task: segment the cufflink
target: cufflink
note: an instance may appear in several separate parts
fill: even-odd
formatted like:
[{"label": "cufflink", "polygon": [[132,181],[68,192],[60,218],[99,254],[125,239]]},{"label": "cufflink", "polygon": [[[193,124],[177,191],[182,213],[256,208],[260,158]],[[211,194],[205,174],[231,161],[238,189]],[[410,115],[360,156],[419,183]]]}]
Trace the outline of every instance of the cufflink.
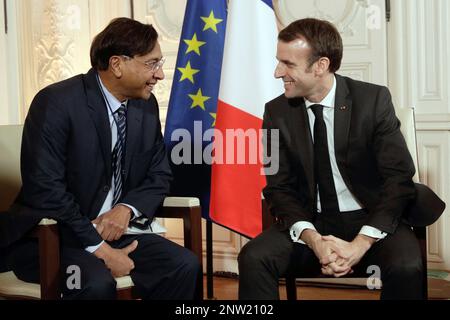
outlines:
[{"label": "cufflink", "polygon": [[343,111],[347,110],[347,106],[342,106],[341,105],[340,110]]}]

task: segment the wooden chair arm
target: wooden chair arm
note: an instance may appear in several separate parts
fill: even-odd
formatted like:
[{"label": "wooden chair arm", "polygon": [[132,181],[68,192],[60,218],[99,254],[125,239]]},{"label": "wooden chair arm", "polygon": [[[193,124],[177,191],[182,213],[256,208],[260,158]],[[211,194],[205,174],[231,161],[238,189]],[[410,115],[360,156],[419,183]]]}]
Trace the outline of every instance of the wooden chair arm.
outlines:
[{"label": "wooden chair arm", "polygon": [[164,207],[198,207],[200,206],[200,202],[198,198],[190,197],[166,197],[163,204]]},{"label": "wooden chair arm", "polygon": [[183,197],[167,197],[164,202],[163,207],[157,212],[156,217],[165,218],[179,218],[183,219],[184,239],[185,247],[189,249],[195,253],[202,263],[202,242],[201,219],[201,209],[199,200],[197,198]]},{"label": "wooden chair arm", "polygon": [[60,253],[59,232],[57,222],[49,219],[42,219],[40,223],[34,228],[29,235],[38,239],[39,247],[40,277],[41,299],[44,300],[56,300],[61,298],[60,287]]}]

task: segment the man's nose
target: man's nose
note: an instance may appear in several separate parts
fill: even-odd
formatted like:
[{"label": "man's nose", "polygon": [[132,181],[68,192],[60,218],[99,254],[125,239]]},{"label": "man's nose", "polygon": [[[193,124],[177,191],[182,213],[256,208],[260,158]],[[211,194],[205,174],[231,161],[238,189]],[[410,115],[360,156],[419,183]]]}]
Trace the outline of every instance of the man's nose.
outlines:
[{"label": "man's nose", "polygon": [[280,65],[282,64],[278,63],[275,69],[274,73],[274,77],[278,79],[278,78],[282,78],[284,75],[284,68]]},{"label": "man's nose", "polygon": [[164,68],[160,68],[154,73],[154,77],[159,80],[163,80],[165,77],[165,75],[163,69]]}]

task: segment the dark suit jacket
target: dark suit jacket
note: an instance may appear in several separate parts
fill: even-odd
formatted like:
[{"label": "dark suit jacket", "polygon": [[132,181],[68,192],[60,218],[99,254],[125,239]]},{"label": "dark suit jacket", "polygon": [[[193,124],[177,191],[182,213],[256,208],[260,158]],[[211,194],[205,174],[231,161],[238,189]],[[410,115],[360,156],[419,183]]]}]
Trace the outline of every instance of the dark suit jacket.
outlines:
[{"label": "dark suit jacket", "polygon": [[[407,148],[406,143],[400,131],[400,123],[395,114],[389,90],[385,87],[353,80],[349,78],[336,75],[337,84],[335,106],[334,134],[336,159],[341,174],[348,188],[369,213],[367,224],[388,233],[394,232],[407,205],[415,198],[416,192],[412,178],[415,172],[413,161]],[[278,217],[285,229],[290,228],[296,221],[305,221],[314,222],[314,189],[313,147],[307,112],[303,98],[289,99],[282,95],[266,104],[263,126],[267,130],[280,129],[279,156],[279,172],[272,176],[267,176],[267,186],[263,191],[272,213]]]},{"label": "dark suit jacket", "polygon": [[[91,222],[98,214],[110,188],[112,178],[111,151],[111,131],[108,119],[107,107],[96,79],[96,71],[90,70],[86,75],[79,75],[67,80],[48,86],[37,94],[32,103],[24,125],[21,155],[21,167],[23,186],[15,204],[4,218],[9,224],[8,235],[1,236],[3,245],[12,243],[43,217],[55,218],[60,223],[62,240],[72,245],[84,247],[98,244],[102,240]],[[158,106],[155,97],[151,96],[149,100],[132,100],[128,101],[125,175],[121,202],[131,205],[142,213],[151,218],[167,194],[172,177],[161,132]]]}]

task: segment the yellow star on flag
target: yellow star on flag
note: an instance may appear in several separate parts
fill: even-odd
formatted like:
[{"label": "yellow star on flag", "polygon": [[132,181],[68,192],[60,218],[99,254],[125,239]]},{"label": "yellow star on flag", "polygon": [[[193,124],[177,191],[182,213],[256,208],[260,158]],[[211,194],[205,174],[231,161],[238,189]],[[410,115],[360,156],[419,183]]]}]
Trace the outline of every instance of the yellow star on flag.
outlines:
[{"label": "yellow star on flag", "polygon": [[216,123],[216,113],[210,113],[211,117],[215,120],[214,121],[212,125],[212,127],[215,127]]},{"label": "yellow star on flag", "polygon": [[206,42],[200,41],[197,38],[197,36],[195,32],[191,40],[185,39],[184,41],[188,46],[186,53],[187,54],[190,52],[194,51],[196,53],[200,56],[200,47],[206,44]]},{"label": "yellow star on flag", "polygon": [[194,79],[193,76],[199,72],[200,72],[200,70],[191,68],[190,62],[189,60],[185,68],[180,68],[182,67],[177,68],[182,74],[179,82],[181,82],[186,79],[188,79],[193,83],[194,83]]},{"label": "yellow star on flag", "polygon": [[206,111],[204,104],[206,101],[210,99],[210,97],[204,96],[203,97],[202,91],[203,90],[199,89],[196,95],[190,94],[189,95],[189,96],[193,101],[191,108],[199,107],[205,111]]},{"label": "yellow star on flag", "polygon": [[217,19],[214,15],[214,13],[212,9],[209,17],[201,17],[201,19],[205,22],[205,26],[203,30],[204,31],[211,29],[216,33],[218,33],[217,28],[217,24],[221,23],[224,20],[222,19]]}]

